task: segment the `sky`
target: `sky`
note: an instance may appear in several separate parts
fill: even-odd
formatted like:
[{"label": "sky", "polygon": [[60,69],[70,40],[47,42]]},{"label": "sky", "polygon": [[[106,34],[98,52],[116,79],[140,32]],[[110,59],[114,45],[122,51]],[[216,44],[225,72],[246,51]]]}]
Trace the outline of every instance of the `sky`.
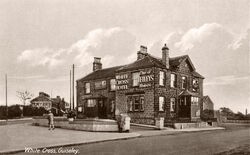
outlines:
[{"label": "sky", "polygon": [[148,46],[148,52],[156,56],[161,56],[161,49],[166,42],[170,50],[170,56],[189,55],[198,72],[204,76],[204,95],[209,95],[215,105],[215,109],[222,107],[228,107],[235,112],[245,112],[246,107],[250,112],[250,52],[249,48],[250,42],[250,1],[246,0],[136,0],[72,0],[0,0],[0,105],[5,105],[5,74],[8,74],[8,104],[22,104],[16,95],[16,91],[28,91],[37,96],[40,91],[46,92],[53,97],[60,96],[69,102],[69,71],[75,63],[75,78],[79,79],[92,71],[92,64],[94,55],[100,57],[104,68],[136,61],[136,55],[140,45]]}]

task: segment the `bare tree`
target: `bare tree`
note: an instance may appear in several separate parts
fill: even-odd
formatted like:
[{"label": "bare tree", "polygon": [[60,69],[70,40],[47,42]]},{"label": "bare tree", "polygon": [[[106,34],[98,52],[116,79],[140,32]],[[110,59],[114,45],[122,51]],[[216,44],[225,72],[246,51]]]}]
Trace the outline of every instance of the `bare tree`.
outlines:
[{"label": "bare tree", "polygon": [[17,96],[22,102],[25,107],[25,105],[27,100],[31,99],[33,96],[33,94],[27,91],[27,90],[25,91],[17,91]]}]

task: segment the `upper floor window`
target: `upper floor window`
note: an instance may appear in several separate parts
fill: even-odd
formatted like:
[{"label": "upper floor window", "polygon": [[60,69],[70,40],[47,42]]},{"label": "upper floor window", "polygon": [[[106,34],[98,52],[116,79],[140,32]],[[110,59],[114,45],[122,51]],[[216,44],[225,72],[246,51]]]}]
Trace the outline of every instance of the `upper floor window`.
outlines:
[{"label": "upper floor window", "polygon": [[165,100],[164,102],[165,98],[161,96],[159,98],[159,111],[164,111],[164,104]]},{"label": "upper floor window", "polygon": [[197,78],[196,78],[194,79],[193,79],[192,83],[192,87],[193,91],[197,91],[199,87],[199,82]]},{"label": "upper floor window", "polygon": [[139,72],[134,72],[136,73],[132,73],[132,77],[133,83],[132,82],[133,86],[139,86],[139,76],[140,78]]},{"label": "upper floor window", "polygon": [[99,81],[95,82],[95,89],[101,89],[106,88],[106,81],[104,79],[103,81]]},{"label": "upper floor window", "polygon": [[176,74],[171,74],[171,83],[170,84],[172,88],[176,88],[177,86],[177,78]]},{"label": "upper floor window", "polygon": [[161,71],[159,73],[159,84],[160,86],[164,86],[164,82],[165,78],[164,73],[165,72]]},{"label": "upper floor window", "polygon": [[116,80],[115,79],[111,79],[110,82],[110,90],[113,91],[116,89]]},{"label": "upper floor window", "polygon": [[182,83],[181,87],[182,89],[186,89],[187,87],[187,77],[183,76],[182,77]]},{"label": "upper floor window", "polygon": [[88,94],[90,93],[90,83],[85,83],[85,93]]},{"label": "upper floor window", "polygon": [[170,101],[170,110],[171,112],[175,112],[176,110],[176,102],[175,98],[171,98]]}]

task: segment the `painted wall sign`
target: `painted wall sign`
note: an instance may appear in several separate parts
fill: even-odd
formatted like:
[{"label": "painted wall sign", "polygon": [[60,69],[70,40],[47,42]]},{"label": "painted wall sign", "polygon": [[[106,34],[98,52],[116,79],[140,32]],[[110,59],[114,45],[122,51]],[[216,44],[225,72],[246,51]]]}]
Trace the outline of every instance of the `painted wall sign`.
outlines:
[{"label": "painted wall sign", "polygon": [[117,90],[121,90],[128,89],[128,82],[129,84],[128,79],[128,74],[119,74],[121,75],[116,75],[116,88]]},{"label": "painted wall sign", "polygon": [[139,82],[139,84],[140,82],[139,87],[143,88],[147,87],[151,87],[152,86],[151,82],[154,80],[154,76],[152,72],[152,69],[147,69],[140,71],[140,75]]}]

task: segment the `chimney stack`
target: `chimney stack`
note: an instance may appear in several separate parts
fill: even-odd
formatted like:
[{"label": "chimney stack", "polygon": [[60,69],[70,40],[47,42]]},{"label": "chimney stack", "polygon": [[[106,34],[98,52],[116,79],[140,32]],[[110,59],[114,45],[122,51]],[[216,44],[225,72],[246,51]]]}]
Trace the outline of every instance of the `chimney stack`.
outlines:
[{"label": "chimney stack", "polygon": [[140,51],[137,52],[137,60],[143,59],[147,54],[147,47],[142,45],[140,47]]},{"label": "chimney stack", "polygon": [[162,49],[162,61],[164,65],[165,65],[168,70],[169,68],[169,49],[166,44],[165,44],[163,48]]},{"label": "chimney stack", "polygon": [[97,57],[94,57],[93,67],[93,71],[96,71],[102,69],[102,67],[101,58]]}]

